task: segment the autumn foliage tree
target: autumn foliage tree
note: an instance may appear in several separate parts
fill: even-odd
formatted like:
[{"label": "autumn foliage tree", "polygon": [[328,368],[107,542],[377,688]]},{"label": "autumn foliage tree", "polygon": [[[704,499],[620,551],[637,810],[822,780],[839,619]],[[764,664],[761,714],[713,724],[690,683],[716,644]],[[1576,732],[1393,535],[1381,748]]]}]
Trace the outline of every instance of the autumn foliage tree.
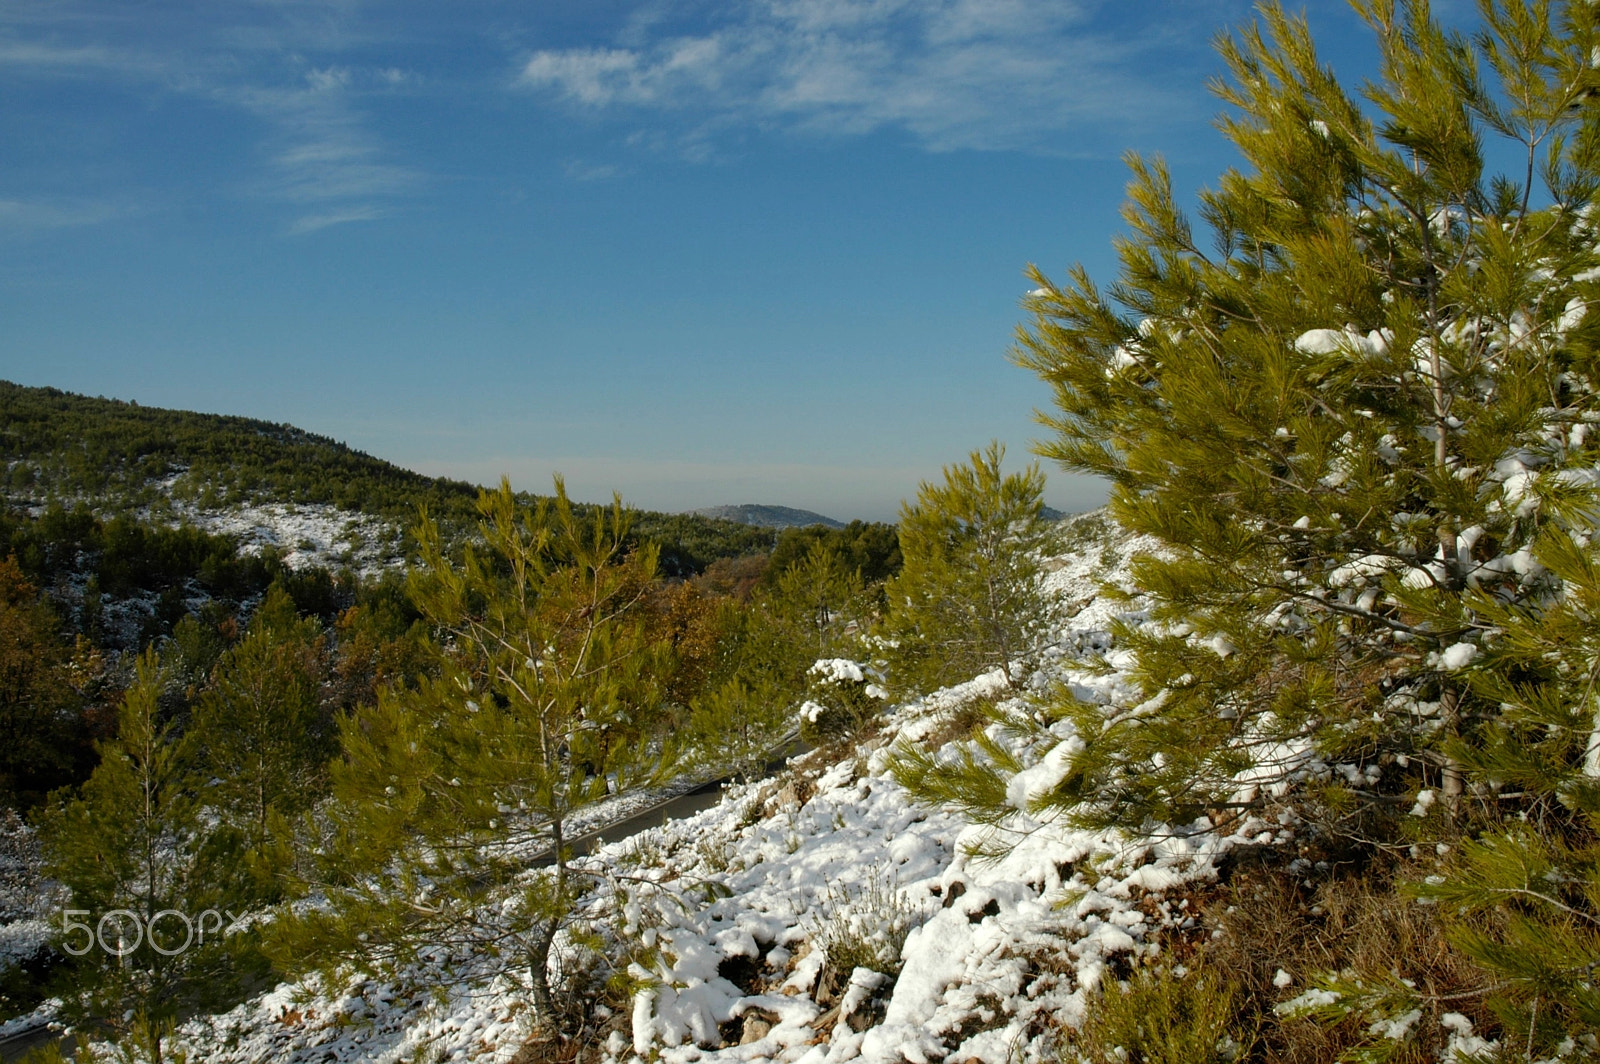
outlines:
[{"label": "autumn foliage tree", "polygon": [[84,733],[82,685],[92,680],[98,664],[85,648],[76,649],[61,633],[55,614],[12,557],[0,562],[0,805],[28,808],[38,805],[51,790],[79,779],[92,763],[91,737]]}]

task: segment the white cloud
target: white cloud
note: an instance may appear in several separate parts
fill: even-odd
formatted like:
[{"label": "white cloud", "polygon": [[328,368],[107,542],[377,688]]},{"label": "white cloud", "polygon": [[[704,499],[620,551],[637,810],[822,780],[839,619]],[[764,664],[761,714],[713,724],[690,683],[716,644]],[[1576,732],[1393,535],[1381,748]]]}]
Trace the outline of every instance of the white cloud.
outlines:
[{"label": "white cloud", "polygon": [[307,73],[306,80],[311,89],[318,92],[329,92],[342,89],[349,85],[351,80],[351,73],[348,68],[336,67],[330,67],[323,70],[313,69]]},{"label": "white cloud", "polygon": [[100,46],[62,46],[37,42],[0,39],[0,67],[33,69],[37,72],[61,73],[75,71],[135,71],[149,68],[148,62],[127,54]]},{"label": "white cloud", "polygon": [[306,215],[296,220],[289,228],[290,235],[303,235],[341,224],[373,220],[382,217],[388,212],[378,207],[370,205],[358,205],[316,214]]},{"label": "white cloud", "polygon": [[267,172],[253,185],[256,194],[313,209],[290,225],[290,234],[304,234],[344,222],[374,220],[392,212],[392,201],[423,186],[427,177],[417,169],[387,161],[383,144],[364,127],[362,117],[351,99],[352,76],[347,69],[333,68],[308,70],[299,86],[223,91],[222,97],[267,121],[270,131],[266,144]]},{"label": "white cloud", "polygon": [[909,130],[931,149],[1059,148],[1062,134],[1096,126],[1125,128],[1169,117],[1176,103],[1138,60],[1175,31],[1154,18],[1131,36],[1126,24],[1116,33],[1093,28],[1094,4],[1061,0],[764,0],[726,9],[741,12],[699,32],[674,34],[663,18],[635,22],[625,36],[629,46],[539,50],[524,61],[517,82],[588,108],[645,108],[703,116],[708,125],[777,125],[836,134],[860,134],[887,127]]},{"label": "white cloud", "polygon": [[523,80],[532,85],[548,84],[558,86],[568,95],[584,103],[601,104],[627,99],[633,102],[643,102],[647,97],[633,80],[641,58],[631,51],[603,49],[575,49],[561,52],[543,51],[535,54],[527,63],[522,73]]},{"label": "white cloud", "polygon": [[[363,103],[419,80],[411,72],[395,66],[355,66],[337,61],[357,46],[370,46],[375,38],[356,17],[356,0],[241,0],[209,9],[213,17],[186,17],[174,9],[135,15],[116,5],[65,0],[8,5],[0,0],[0,75],[36,79],[99,78],[150,93],[197,98],[260,120],[260,167],[256,174],[232,185],[248,197],[292,206],[304,214],[289,224],[290,233],[307,233],[348,221],[369,220],[392,213],[397,200],[427,183],[424,172],[396,161],[390,148],[371,130]],[[0,223],[13,228],[72,225],[80,210],[15,204],[0,208]]]},{"label": "white cloud", "polygon": [[606,180],[616,176],[619,171],[615,165],[591,163],[580,159],[570,159],[565,162],[564,170],[569,179],[580,182],[586,182]]}]

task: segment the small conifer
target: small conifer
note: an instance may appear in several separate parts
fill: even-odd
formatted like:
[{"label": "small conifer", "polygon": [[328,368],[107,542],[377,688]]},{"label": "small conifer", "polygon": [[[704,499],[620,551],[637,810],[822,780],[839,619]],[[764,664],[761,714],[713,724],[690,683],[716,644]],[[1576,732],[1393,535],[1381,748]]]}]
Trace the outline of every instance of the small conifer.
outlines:
[{"label": "small conifer", "polygon": [[215,779],[207,792],[207,802],[244,831],[255,848],[266,846],[272,821],[297,815],[323,793],[326,764],[333,752],[332,722],[319,702],[325,648],[316,621],[299,619],[288,597],[275,587],[255,616],[248,634],[220,656],[194,711],[190,732]]},{"label": "small conifer", "polygon": [[244,837],[206,814],[202,804],[203,782],[194,744],[162,717],[160,702],[164,680],[158,657],[147,651],[119,708],[117,737],[101,745],[101,762],[78,794],[51,811],[43,830],[46,869],[70,895],[61,915],[59,949],[77,958],[80,967],[74,1011],[106,1024],[154,1064],[161,1064],[167,1032],[184,1009],[215,1003],[237,985],[237,974],[254,966],[250,935],[232,936],[235,917],[243,917],[260,898],[246,869]]},{"label": "small conifer", "polygon": [[619,501],[580,519],[558,477],[555,496],[523,508],[507,483],[479,497],[479,544],[452,562],[437,526],[424,520],[418,531],[423,564],[411,573],[409,592],[442,644],[438,672],[412,687],[387,689],[373,706],[343,719],[343,757],[331,768],[334,802],[324,884],[330,908],[285,916],[277,930],[275,951],[290,964],[396,972],[442,950],[466,965],[449,979],[488,979],[505,974],[523,975],[541,1023],[560,1022],[550,969],[552,945],[582,892],[583,881],[571,865],[571,818],[602,800],[659,780],[675,759],[660,692],[671,649],[643,609],[656,571],[654,547],[627,548],[630,517]]},{"label": "small conifer", "polygon": [[1035,463],[1020,473],[1002,474],[1003,447],[997,442],[971,454],[969,463],[945,468],[943,484],[921,483],[916,504],[903,504],[899,536],[904,568],[884,586],[887,606],[884,630],[890,658],[890,679],[898,686],[925,692],[996,667],[1007,671],[1032,655],[1048,635],[1049,603],[1040,586],[1041,564],[1049,527],[1042,515],[1043,475]]}]

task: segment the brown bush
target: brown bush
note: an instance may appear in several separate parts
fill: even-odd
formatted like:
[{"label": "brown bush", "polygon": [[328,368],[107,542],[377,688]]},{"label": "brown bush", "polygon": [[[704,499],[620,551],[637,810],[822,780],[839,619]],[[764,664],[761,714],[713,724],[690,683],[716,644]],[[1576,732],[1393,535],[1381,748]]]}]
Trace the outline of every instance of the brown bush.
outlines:
[{"label": "brown bush", "polygon": [[[1415,1036],[1391,1059],[1398,1064],[1438,1061],[1442,1048],[1437,1021],[1446,1012],[1463,1012],[1482,1034],[1493,1023],[1477,992],[1484,988],[1478,970],[1447,943],[1434,911],[1399,894],[1391,880],[1353,874],[1335,876],[1315,882],[1302,880],[1274,868],[1240,871],[1204,905],[1205,926],[1222,934],[1205,940],[1198,950],[1209,965],[1236,975],[1247,998],[1247,1008],[1260,1018],[1259,1039],[1251,1059],[1278,1064],[1330,1064],[1367,1039],[1366,1022],[1351,1018],[1336,1024],[1279,1017],[1272,1007],[1303,992],[1319,972],[1348,971],[1369,980],[1410,979],[1425,1003],[1425,1020],[1415,1028]],[[1293,978],[1293,984],[1279,989],[1272,982],[1280,968]]]}]

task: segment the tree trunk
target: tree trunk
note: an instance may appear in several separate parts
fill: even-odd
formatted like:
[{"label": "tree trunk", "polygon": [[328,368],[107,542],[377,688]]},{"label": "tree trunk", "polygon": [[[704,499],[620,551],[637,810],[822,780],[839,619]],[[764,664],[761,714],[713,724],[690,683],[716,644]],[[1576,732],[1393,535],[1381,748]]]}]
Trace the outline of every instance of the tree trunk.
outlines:
[{"label": "tree trunk", "polygon": [[[1447,814],[1453,824],[1458,817],[1463,789],[1463,775],[1460,763],[1446,754],[1442,754],[1441,791],[1446,803]],[[1448,742],[1459,734],[1459,694],[1454,687],[1446,685],[1440,689],[1440,711],[1443,734]]]},{"label": "tree trunk", "polygon": [[[557,1015],[549,982],[548,963],[553,940],[560,923],[560,915],[552,915],[544,923],[530,952],[530,983],[538,1021],[554,1032],[558,1028]],[[555,892],[558,900],[565,895],[567,871],[565,864],[563,827],[561,817],[552,820],[553,849],[555,873]]]},{"label": "tree trunk", "polygon": [[[1430,282],[1428,294],[1431,335],[1429,366],[1432,377],[1433,416],[1436,435],[1434,460],[1436,473],[1441,477],[1449,475],[1449,417],[1450,399],[1445,389],[1437,297],[1437,270],[1431,265],[1432,245],[1425,227],[1424,239],[1430,260]],[[1446,518],[1438,527],[1439,556],[1447,577],[1447,587],[1459,593],[1466,585],[1465,574],[1460,571],[1458,526],[1453,518]],[[1441,789],[1452,824],[1458,817],[1463,786],[1461,764],[1447,754],[1442,754]],[[1459,691],[1442,681],[1440,695],[1440,710],[1443,736],[1447,742],[1459,733]]]}]

